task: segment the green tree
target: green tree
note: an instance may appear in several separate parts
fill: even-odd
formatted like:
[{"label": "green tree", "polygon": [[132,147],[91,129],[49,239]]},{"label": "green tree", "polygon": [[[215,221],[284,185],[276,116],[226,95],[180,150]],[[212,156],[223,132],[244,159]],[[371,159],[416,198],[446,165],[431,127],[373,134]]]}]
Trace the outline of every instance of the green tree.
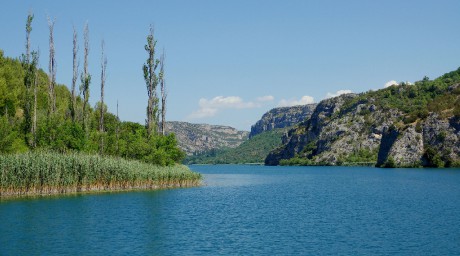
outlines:
[{"label": "green tree", "polygon": [[83,106],[82,113],[83,125],[84,131],[88,133],[88,111],[89,93],[89,88],[91,81],[91,75],[89,74],[88,67],[89,42],[89,32],[88,23],[86,23],[84,29],[84,65],[83,72],[81,75],[81,82],[80,91],[83,95]]},{"label": "green tree", "polygon": [[146,83],[148,97],[147,116],[146,124],[147,128],[147,133],[149,137],[157,132],[158,116],[158,98],[156,90],[158,83],[158,75],[156,74],[156,70],[161,60],[155,58],[155,49],[157,41],[155,40],[153,27],[151,25],[149,34],[147,37],[147,43],[144,47],[148,54],[148,58],[146,62],[143,66],[144,79]]}]

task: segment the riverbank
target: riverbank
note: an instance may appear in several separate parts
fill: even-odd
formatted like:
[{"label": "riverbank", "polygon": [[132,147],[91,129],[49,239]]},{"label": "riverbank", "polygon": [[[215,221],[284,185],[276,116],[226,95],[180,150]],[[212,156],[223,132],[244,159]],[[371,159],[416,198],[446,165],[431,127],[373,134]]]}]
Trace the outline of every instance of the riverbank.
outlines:
[{"label": "riverbank", "polygon": [[165,166],[157,166],[138,161],[112,157],[103,157],[96,155],[87,155],[79,153],[63,154],[48,152],[29,152],[29,153],[9,155],[0,155],[0,197],[7,197],[37,195],[48,195],[87,192],[97,192],[147,189],[151,190],[169,188],[199,186],[202,178],[201,174],[192,172],[189,168],[183,165]]}]

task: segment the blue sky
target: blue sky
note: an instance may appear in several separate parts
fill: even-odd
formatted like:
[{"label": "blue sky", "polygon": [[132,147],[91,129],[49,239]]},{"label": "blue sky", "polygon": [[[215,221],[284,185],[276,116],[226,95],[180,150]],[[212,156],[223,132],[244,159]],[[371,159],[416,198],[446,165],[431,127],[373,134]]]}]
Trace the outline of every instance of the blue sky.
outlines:
[{"label": "blue sky", "polygon": [[32,1],[5,1],[2,5],[0,20],[0,48],[4,50],[6,56],[17,57],[24,51],[26,16],[30,9],[35,15],[31,37],[32,48],[41,50],[41,67],[47,70],[48,54],[48,31],[46,15],[56,18],[55,37],[58,82],[70,85],[72,77],[72,27],[75,26],[79,35],[81,68],[83,63],[83,26],[88,20],[90,32],[90,72],[93,76],[90,100],[93,106],[99,100],[101,40],[105,39],[108,62],[105,96],[109,111],[115,112],[118,99],[121,119],[144,123],[147,96],[141,68],[147,56],[144,47],[150,24],[154,25],[159,50],[164,48],[166,53],[166,75],[168,90],[168,120],[229,125],[247,131],[267,110],[278,106],[316,102],[342,92],[361,92],[383,88],[388,81],[415,81],[427,76],[433,78],[460,67],[460,0],[417,1],[413,0],[363,1],[293,1],[232,0],[168,1]]}]

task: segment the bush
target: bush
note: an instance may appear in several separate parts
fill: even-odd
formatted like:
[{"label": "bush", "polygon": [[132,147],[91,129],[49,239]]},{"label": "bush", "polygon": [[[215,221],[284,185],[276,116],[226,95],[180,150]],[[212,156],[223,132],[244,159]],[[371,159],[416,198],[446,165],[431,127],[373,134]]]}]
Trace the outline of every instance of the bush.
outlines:
[{"label": "bush", "polygon": [[445,164],[437,150],[429,146],[428,146],[425,151],[424,155],[423,156],[426,161],[425,167],[444,167]]},{"label": "bush", "polygon": [[396,168],[396,163],[394,159],[392,159],[394,158],[390,156],[385,162],[383,166],[385,168]]}]

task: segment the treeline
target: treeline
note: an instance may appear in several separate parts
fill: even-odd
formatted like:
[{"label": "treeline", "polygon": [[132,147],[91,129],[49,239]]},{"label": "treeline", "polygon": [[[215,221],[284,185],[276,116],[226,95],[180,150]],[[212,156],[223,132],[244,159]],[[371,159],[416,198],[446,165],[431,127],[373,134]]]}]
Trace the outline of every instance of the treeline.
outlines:
[{"label": "treeline", "polygon": [[49,33],[49,66],[48,73],[38,67],[40,52],[32,50],[31,38],[33,15],[29,14],[26,21],[26,52],[19,58],[5,57],[0,49],[0,153],[16,153],[37,150],[51,150],[65,153],[74,151],[95,154],[107,155],[140,160],[150,163],[162,165],[170,165],[181,161],[185,155],[177,146],[177,142],[173,134],[165,135],[164,126],[166,111],[166,98],[164,64],[164,53],[160,58],[156,58],[156,41],[151,28],[145,47],[148,57],[139,73],[144,75],[148,97],[146,125],[136,123],[119,121],[117,104],[117,115],[107,112],[107,107],[104,103],[104,87],[111,88],[105,82],[107,59],[104,53],[104,42],[100,43],[102,48],[100,81],[101,91],[100,101],[93,107],[89,106],[90,89],[97,79],[88,72],[89,38],[89,29],[87,23],[84,28],[83,69],[80,74],[78,68],[78,35],[74,28],[73,47],[73,73],[71,91],[64,85],[56,83],[56,67],[53,32],[55,21],[48,17]]},{"label": "treeline", "polygon": [[[425,76],[422,80],[415,82],[413,85],[408,83],[401,83],[398,85],[393,85],[387,88],[375,91],[370,91],[359,95],[346,103],[336,115],[340,115],[352,110],[356,105],[361,104],[369,103],[372,98],[372,104],[379,106],[384,110],[396,109],[405,114],[400,121],[404,124],[409,124],[426,118],[430,112],[435,112],[444,117],[453,116],[460,117],[460,85],[460,67],[456,70],[445,74],[433,80]],[[370,110],[360,112],[361,115],[369,115]]]}]

